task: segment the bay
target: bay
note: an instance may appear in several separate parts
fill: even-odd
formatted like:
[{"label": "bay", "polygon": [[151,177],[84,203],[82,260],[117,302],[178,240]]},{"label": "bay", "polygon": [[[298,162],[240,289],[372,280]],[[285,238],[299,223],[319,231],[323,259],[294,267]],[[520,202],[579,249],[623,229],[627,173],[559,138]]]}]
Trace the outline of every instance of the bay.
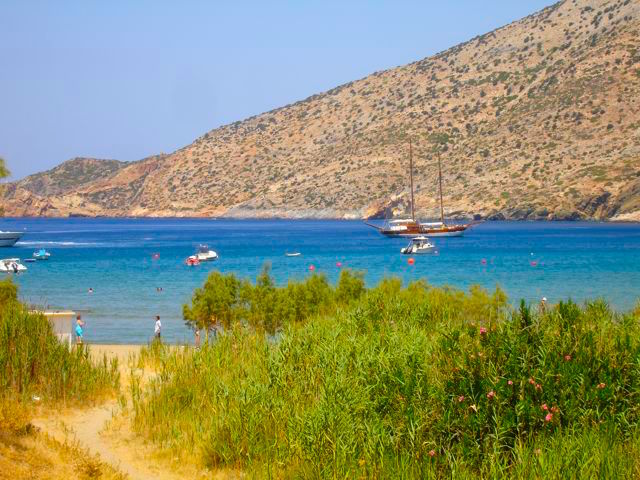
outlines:
[{"label": "bay", "polygon": [[[164,339],[174,342],[192,341],[192,335],[182,322],[182,305],[189,301],[194,289],[202,285],[210,271],[234,272],[242,277],[254,279],[266,261],[271,263],[273,277],[281,284],[290,279],[302,279],[310,273],[310,265],[335,283],[342,267],[363,271],[370,287],[386,276],[399,276],[406,282],[422,278],[437,286],[447,285],[465,290],[476,283],[492,291],[498,285],[505,290],[514,305],[520,298],[536,303],[545,295],[551,303],[570,298],[578,302],[602,297],[620,312],[632,309],[640,295],[640,223],[556,222],[485,222],[476,226],[460,238],[433,238],[439,254],[417,256],[414,266],[399,251],[409,240],[385,238],[359,221],[298,220],[170,219],[114,219],[98,218],[42,219],[0,218],[0,230],[25,230],[25,236],[15,247],[0,249],[0,257],[30,258],[36,248],[45,247],[52,255],[50,260],[27,264],[29,271],[16,277],[22,300],[36,306],[81,311],[87,322],[86,341],[101,343],[145,343],[152,337],[156,313],[162,317]],[[219,253],[220,260],[190,268],[183,262],[203,242]],[[286,257],[284,252],[301,251],[300,257]]]}]

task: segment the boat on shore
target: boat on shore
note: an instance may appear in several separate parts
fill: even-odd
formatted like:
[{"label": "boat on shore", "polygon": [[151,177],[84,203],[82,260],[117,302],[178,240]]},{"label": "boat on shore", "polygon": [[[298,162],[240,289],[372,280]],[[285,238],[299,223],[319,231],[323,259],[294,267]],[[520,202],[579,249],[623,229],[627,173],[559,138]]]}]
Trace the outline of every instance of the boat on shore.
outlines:
[{"label": "boat on shore", "polygon": [[14,245],[21,238],[23,234],[22,232],[8,232],[0,231],[0,247],[10,247]]},{"label": "boat on shore", "polygon": [[440,222],[421,222],[416,220],[415,213],[414,188],[413,183],[413,171],[412,144],[410,140],[409,145],[409,149],[411,204],[411,217],[409,218],[387,220],[382,227],[368,222],[364,222],[379,231],[382,234],[389,237],[394,237],[403,236],[407,237],[426,236],[434,237],[443,236],[462,236],[465,231],[473,225],[473,223],[459,224],[449,224],[445,222],[443,201],[442,184],[442,173],[440,157],[438,155],[439,186],[440,208]]},{"label": "boat on shore", "polygon": [[28,269],[20,261],[20,259],[16,258],[10,258],[6,259],[0,259],[0,272],[5,273],[12,273],[17,274],[25,271]]}]

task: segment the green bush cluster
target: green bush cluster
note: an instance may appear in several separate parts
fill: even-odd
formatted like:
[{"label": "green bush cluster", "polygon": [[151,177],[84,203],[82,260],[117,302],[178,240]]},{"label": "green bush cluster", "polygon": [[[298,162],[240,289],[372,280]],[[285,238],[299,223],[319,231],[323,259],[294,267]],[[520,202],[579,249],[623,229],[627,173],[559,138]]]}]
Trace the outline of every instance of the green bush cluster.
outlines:
[{"label": "green bush cluster", "polygon": [[372,289],[353,296],[347,307],[285,325],[276,340],[254,329],[239,325],[198,350],[156,350],[160,372],[146,393],[138,391],[134,400],[135,427],[150,439],[176,451],[196,451],[207,466],[239,468],[259,476],[355,478],[460,477],[577,478],[625,478],[638,474],[640,402],[640,331],[636,314],[617,315],[602,301],[590,302],[581,307],[568,301],[542,312],[524,305],[513,311],[500,289],[491,294],[475,286],[468,294],[452,289],[432,288],[420,281],[403,288],[399,280],[388,278]]},{"label": "green bush cluster", "polygon": [[30,312],[16,300],[16,286],[8,280],[0,283],[0,396],[11,396],[17,399],[28,400],[33,396],[39,397],[44,401],[50,402],[60,400],[67,401],[84,400],[114,391],[119,386],[119,375],[116,360],[108,363],[105,357],[97,366],[90,359],[88,349],[82,346],[70,349],[65,344],[61,344],[53,333],[49,322],[42,314]]},{"label": "green bush cluster", "polygon": [[272,334],[286,325],[303,321],[313,315],[332,313],[338,308],[358,299],[365,289],[362,274],[343,269],[336,287],[331,286],[325,276],[316,274],[310,275],[304,282],[290,281],[285,288],[278,288],[270,274],[270,267],[267,263],[254,284],[247,280],[240,280],[235,275],[212,272],[207,279],[203,287],[195,290],[190,305],[183,305],[183,318],[191,328],[208,330],[219,325],[227,329],[236,324],[241,323]]}]

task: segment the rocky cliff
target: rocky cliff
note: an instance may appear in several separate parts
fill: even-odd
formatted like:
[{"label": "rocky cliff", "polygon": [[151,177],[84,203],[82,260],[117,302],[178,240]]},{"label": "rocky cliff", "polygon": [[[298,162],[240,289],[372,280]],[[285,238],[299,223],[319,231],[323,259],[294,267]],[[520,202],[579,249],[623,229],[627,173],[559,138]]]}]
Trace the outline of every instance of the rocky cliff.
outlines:
[{"label": "rocky cliff", "polygon": [[450,216],[531,219],[595,218],[640,220],[640,0],[565,0],[519,21],[412,64],[380,72],[270,112],[212,130],[177,152],[129,163],[75,158],[48,172],[34,175],[8,186],[3,202],[9,215],[42,215],[320,217],[361,218],[406,210],[408,202],[408,137],[413,139],[417,212],[424,217],[437,216],[437,163],[431,152],[434,142],[442,146],[445,212]]}]

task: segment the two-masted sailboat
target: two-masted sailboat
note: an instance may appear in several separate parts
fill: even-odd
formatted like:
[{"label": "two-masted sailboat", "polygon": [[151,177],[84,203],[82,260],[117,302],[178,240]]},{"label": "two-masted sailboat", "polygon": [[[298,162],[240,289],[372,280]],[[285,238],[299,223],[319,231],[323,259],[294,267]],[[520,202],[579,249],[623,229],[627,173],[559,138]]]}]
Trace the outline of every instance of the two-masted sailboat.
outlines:
[{"label": "two-masted sailboat", "polygon": [[409,145],[410,180],[411,198],[411,218],[397,219],[393,219],[386,221],[382,227],[368,223],[366,224],[376,229],[385,236],[416,236],[420,235],[435,236],[460,236],[473,224],[446,224],[444,218],[444,212],[442,188],[442,172],[440,158],[438,155],[439,183],[440,211],[440,222],[435,222],[425,223],[417,221],[415,217],[415,210],[413,176],[412,144],[410,140]]}]

